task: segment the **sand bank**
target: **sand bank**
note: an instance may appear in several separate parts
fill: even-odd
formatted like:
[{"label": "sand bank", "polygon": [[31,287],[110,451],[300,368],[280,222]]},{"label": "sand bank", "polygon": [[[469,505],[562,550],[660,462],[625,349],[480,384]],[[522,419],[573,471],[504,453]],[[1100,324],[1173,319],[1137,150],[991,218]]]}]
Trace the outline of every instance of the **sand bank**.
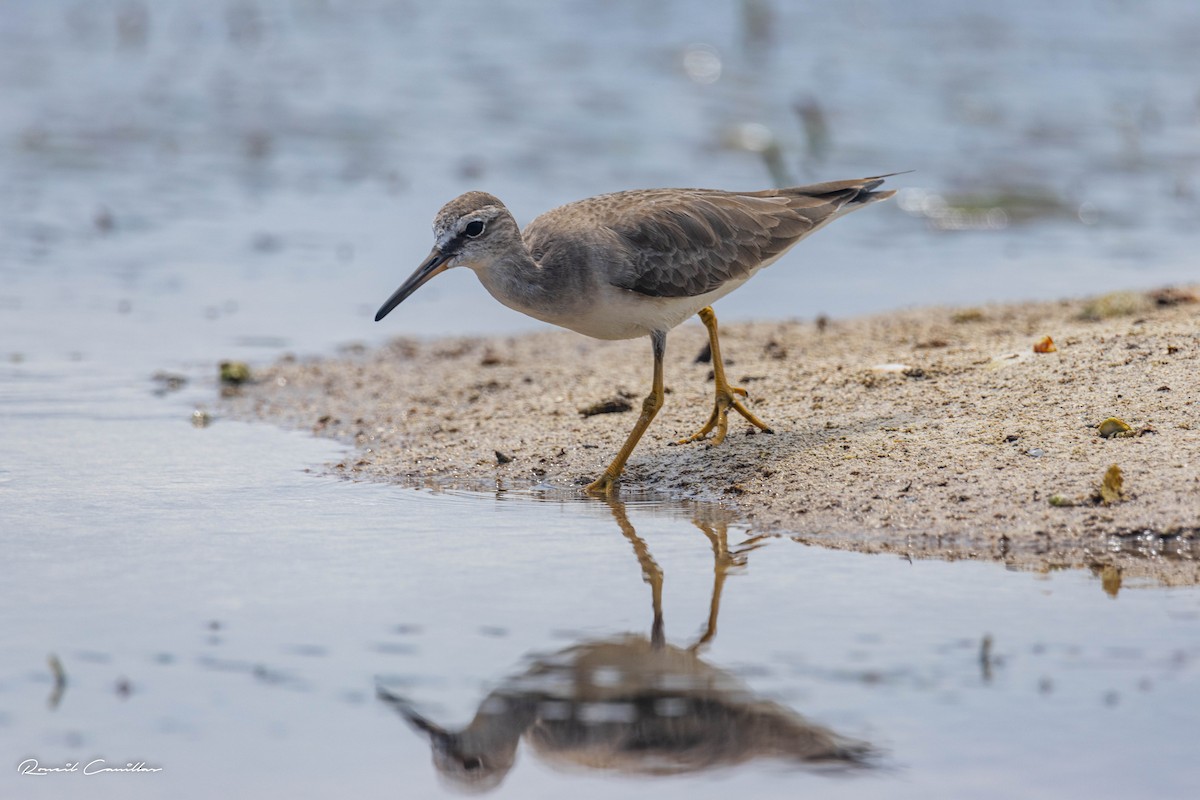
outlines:
[{"label": "sand bank", "polygon": [[[997,558],[1028,567],[1086,566],[1106,572],[1106,581],[1144,574],[1164,582],[1200,582],[1195,554],[1200,548],[1200,304],[1193,289],[1082,300],[965,308],[925,308],[857,319],[722,325],[722,345],[730,380],[750,391],[749,407],[776,431],[763,435],[732,415],[729,438],[719,447],[671,444],[703,424],[712,405],[711,365],[696,360],[707,339],[698,321],[671,332],[666,363],[667,402],[627,465],[624,488],[729,504],[752,528],[831,546],[923,556]],[[357,454],[329,469],[352,479],[465,487],[581,486],[596,477],[624,440],[650,383],[649,341],[602,342],[555,330],[509,338],[399,339],[375,351],[352,347],[331,358],[293,359],[255,370],[256,380],[226,400],[228,412],[355,442]],[[1124,479],[1118,495],[1100,496],[1104,475],[1116,463]],[[1128,435],[1104,438],[1097,427],[1110,416],[1128,423]],[[601,403],[633,410],[584,416],[580,411]],[[1049,335],[1055,351],[1035,353],[1035,344]]]}]

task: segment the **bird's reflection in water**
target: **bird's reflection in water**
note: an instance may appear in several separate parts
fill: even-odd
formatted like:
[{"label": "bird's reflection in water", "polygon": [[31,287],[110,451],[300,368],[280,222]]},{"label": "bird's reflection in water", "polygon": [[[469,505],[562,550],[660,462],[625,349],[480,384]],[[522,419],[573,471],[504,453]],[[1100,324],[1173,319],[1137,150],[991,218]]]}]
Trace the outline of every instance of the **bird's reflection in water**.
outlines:
[{"label": "bird's reflection in water", "polygon": [[871,762],[872,748],[865,743],[845,738],[768,699],[758,697],[734,675],[703,661],[699,651],[714,637],[723,582],[731,569],[745,565],[748,553],[763,544],[756,537],[730,550],[724,521],[692,520],[710,540],[714,554],[714,582],[707,625],[698,640],[686,648],[666,643],[662,611],[663,572],[629,521],[623,505],[614,499],[608,503],[622,532],[631,543],[652,592],[653,618],[650,637],[633,634],[582,642],[551,655],[536,658],[523,673],[511,677],[484,699],[471,723],[459,731],[447,730],[419,714],[408,700],[380,686],[378,696],[393,706],[414,728],[429,736],[437,769],[456,788],[477,792],[497,788],[512,767],[522,737],[540,759],[555,766],[599,769],[639,775],[669,775],[737,765],[756,759],[774,759],[801,765],[861,767]]}]

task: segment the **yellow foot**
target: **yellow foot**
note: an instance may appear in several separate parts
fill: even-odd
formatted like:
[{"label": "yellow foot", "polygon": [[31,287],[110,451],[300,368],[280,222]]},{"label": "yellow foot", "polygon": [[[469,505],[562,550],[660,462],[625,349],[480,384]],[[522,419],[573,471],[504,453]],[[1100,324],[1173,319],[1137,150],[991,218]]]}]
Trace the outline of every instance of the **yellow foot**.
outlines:
[{"label": "yellow foot", "polygon": [[747,396],[746,390],[739,387],[719,387],[717,391],[713,411],[705,425],[696,433],[689,437],[678,441],[677,444],[687,444],[705,439],[715,427],[716,431],[709,444],[715,446],[721,444],[727,435],[728,423],[727,415],[730,409],[735,410],[752,424],[767,433],[773,433],[772,429],[759,419],[742,404],[738,398]]},{"label": "yellow foot", "polygon": [[606,471],[598,479],[587,486],[584,491],[589,494],[602,497],[612,497],[616,495],[619,487],[619,478]]}]

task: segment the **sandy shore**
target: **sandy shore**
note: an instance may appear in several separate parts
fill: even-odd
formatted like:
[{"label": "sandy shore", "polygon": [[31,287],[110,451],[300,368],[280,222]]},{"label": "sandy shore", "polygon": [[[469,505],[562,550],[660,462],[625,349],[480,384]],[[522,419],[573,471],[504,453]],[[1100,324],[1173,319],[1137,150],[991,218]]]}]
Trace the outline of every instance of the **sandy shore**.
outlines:
[{"label": "sandy shore", "polygon": [[[750,391],[749,407],[773,427],[774,435],[758,433],[732,415],[729,439],[719,447],[671,445],[700,427],[712,406],[711,368],[696,360],[707,339],[698,321],[674,330],[667,341],[667,402],[628,464],[624,488],[728,504],[754,529],[836,547],[953,558],[995,558],[1032,568],[1089,567],[1102,573],[1107,587],[1139,575],[1170,583],[1200,583],[1200,307],[1193,289],[1082,300],[960,309],[930,308],[850,320],[722,325],[722,345],[730,380]],[[358,456],[329,468],[354,479],[467,487],[580,486],[597,476],[626,437],[650,383],[649,341],[599,342],[568,332],[548,331],[517,338],[400,339],[376,351],[348,348],[333,359],[288,359],[254,372],[256,380],[225,401],[227,413],[297,427],[357,443]],[[1120,495],[1101,499],[1101,484],[1111,464],[1119,465],[1124,480]],[[1097,426],[1115,416],[1132,428],[1127,435],[1102,439]],[[581,409],[622,399],[634,410],[583,416]],[[1033,345],[1050,335],[1057,351],[1037,354]]]}]

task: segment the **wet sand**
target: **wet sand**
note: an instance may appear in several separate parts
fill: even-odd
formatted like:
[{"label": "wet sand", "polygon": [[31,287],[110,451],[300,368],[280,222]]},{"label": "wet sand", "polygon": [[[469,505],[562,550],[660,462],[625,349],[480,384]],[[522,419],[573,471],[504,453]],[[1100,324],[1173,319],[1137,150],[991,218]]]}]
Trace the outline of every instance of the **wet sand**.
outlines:
[{"label": "wet sand", "polygon": [[[670,334],[666,364],[667,402],[628,463],[622,490],[726,503],[754,529],[827,546],[926,557],[1001,559],[1025,568],[1089,567],[1115,589],[1123,579],[1145,577],[1164,583],[1200,583],[1195,555],[1200,543],[1200,306],[1192,289],[1079,300],[967,308],[925,308],[857,319],[721,325],[722,343],[729,379],[749,391],[749,407],[776,431],[765,435],[731,414],[729,438],[720,447],[672,445],[704,423],[712,404],[711,365],[696,360],[707,339],[699,322],[685,324]],[[329,468],[351,479],[468,488],[580,487],[596,477],[624,441],[648,388],[651,363],[649,341],[599,342],[569,332],[549,331],[508,338],[399,339],[375,351],[351,346],[332,358],[287,359],[255,372],[256,380],[225,401],[227,414],[257,418],[356,443],[356,455]],[[1116,463],[1124,478],[1119,496],[1100,497],[1104,475]],[[1103,439],[1097,426],[1111,416],[1130,425],[1129,435]],[[631,410],[583,416],[580,410],[612,401]],[[1051,336],[1056,352],[1035,353],[1034,344]]]}]

